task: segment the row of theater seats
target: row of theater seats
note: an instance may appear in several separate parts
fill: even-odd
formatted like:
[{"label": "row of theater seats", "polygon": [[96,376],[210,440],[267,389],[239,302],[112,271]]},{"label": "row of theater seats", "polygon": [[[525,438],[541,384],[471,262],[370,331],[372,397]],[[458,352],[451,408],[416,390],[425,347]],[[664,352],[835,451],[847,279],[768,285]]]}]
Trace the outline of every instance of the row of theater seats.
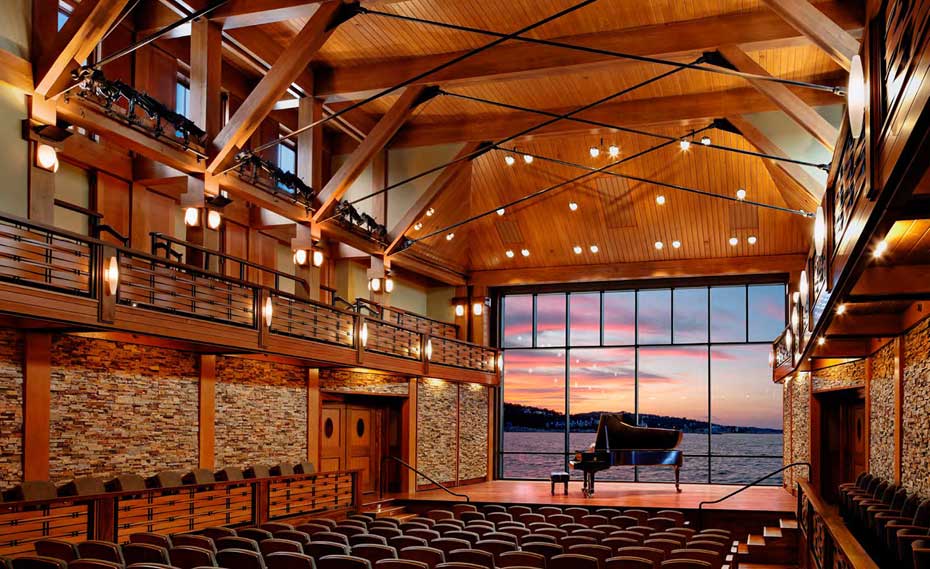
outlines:
[{"label": "row of theater seats", "polygon": [[295,464],[281,463],[272,466],[264,465],[255,465],[243,468],[237,467],[226,467],[215,472],[207,469],[194,469],[187,472],[167,470],[146,478],[136,474],[124,474],[108,479],[94,476],[80,477],[58,486],[48,481],[27,481],[2,493],[2,500],[9,502],[18,501],[49,500],[57,497],[80,496],[88,496],[112,492],[139,491],[149,488],[171,488],[186,485],[200,485],[219,482],[302,474],[311,474],[315,472],[314,465],[308,461]]},{"label": "row of theater seats", "polygon": [[195,534],[164,535],[148,533],[132,534],[124,545],[95,541],[74,545],[57,539],[35,542],[37,556],[14,559],[12,569],[197,569],[219,566],[228,569],[431,569],[520,568],[547,569],[715,569],[727,568],[733,541],[730,533],[723,530],[696,531],[688,527],[681,512],[664,510],[654,515],[639,509],[626,510],[602,509],[592,512],[583,508],[542,507],[535,511],[523,506],[484,505],[482,512],[468,504],[457,504],[449,510],[434,510],[406,521],[356,514],[344,520],[317,519],[295,527],[285,523],[268,523],[258,527],[242,528],[212,527]]},{"label": "row of theater seats", "polygon": [[858,476],[855,482],[839,485],[840,511],[847,525],[873,557],[885,565],[897,567],[906,567],[912,564],[915,569],[930,569],[930,499],[924,499],[903,487],[864,472]]}]

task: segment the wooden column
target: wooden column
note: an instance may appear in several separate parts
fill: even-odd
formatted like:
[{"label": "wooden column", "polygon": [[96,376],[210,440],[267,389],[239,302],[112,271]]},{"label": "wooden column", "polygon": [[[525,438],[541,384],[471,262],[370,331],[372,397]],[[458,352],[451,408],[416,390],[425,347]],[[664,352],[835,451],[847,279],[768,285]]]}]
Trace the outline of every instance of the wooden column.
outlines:
[{"label": "wooden column", "polygon": [[813,374],[808,372],[807,382],[808,384],[808,390],[805,396],[809,397],[809,439],[808,443],[809,461],[812,464],[810,481],[814,488],[820,488],[821,456],[821,413],[820,400],[813,393]]},{"label": "wooden column", "polygon": [[50,443],[51,355],[51,334],[44,332],[27,332],[25,336],[25,356],[23,366],[24,383],[23,388],[23,480],[49,480]]},{"label": "wooden column", "polygon": [[190,119],[206,132],[209,139],[215,137],[222,128],[221,95],[222,39],[222,30],[220,26],[206,18],[201,18],[191,23]]},{"label": "wooden column", "polygon": [[204,354],[200,356],[199,405],[199,464],[201,468],[213,469],[215,465],[215,392],[216,370],[216,356],[211,354]]},{"label": "wooden column", "polygon": [[295,276],[306,281],[309,287],[305,290],[300,285],[295,288],[295,293],[298,297],[313,300],[320,300],[321,294],[321,267],[313,266],[313,251],[314,245],[320,238],[319,230],[302,223],[297,223],[295,236],[291,241],[291,251],[307,250],[307,262],[302,265],[295,264]]},{"label": "wooden column", "polygon": [[[190,207],[197,208],[200,214],[198,223],[194,225],[185,225],[185,240],[196,245],[205,246],[208,232],[216,240],[217,231],[207,231],[206,225],[206,211],[204,207],[204,181],[191,177],[187,177],[187,191],[180,196],[180,207],[184,210]],[[187,264],[206,268],[204,262],[204,254],[200,251],[191,247],[186,248],[184,259]]]},{"label": "wooden column", "polygon": [[490,481],[494,479],[496,451],[496,424],[495,420],[496,412],[496,398],[497,388],[488,386],[488,432],[487,439],[488,443],[487,450],[487,464],[486,481]]},{"label": "wooden column", "polygon": [[893,466],[895,484],[901,484],[903,440],[903,427],[902,423],[903,417],[904,381],[905,338],[902,334],[894,340],[895,345],[894,366],[894,443]]},{"label": "wooden column", "polygon": [[[409,381],[409,395],[402,405],[401,413],[402,417],[401,450],[402,459],[409,464],[416,467],[417,431],[417,379],[412,377]],[[402,492],[412,493],[416,492],[416,474],[405,468],[401,467],[400,472],[401,479],[400,488]]]},{"label": "wooden column", "polygon": [[871,441],[870,437],[871,427],[871,384],[873,373],[873,356],[869,356],[865,362],[865,379],[864,384],[865,412],[864,429],[865,453],[864,462],[866,472],[870,472],[870,447]]},{"label": "wooden column", "polygon": [[[490,329],[488,309],[485,302],[488,292],[486,286],[475,286],[472,290],[470,301],[468,308],[468,316],[471,323],[469,333],[469,341],[477,344],[488,345],[490,340],[489,333]],[[482,310],[480,315],[474,314],[474,305],[479,302],[482,306]]]},{"label": "wooden column", "polygon": [[[373,157],[371,162],[372,174],[372,182],[370,190],[371,193],[381,190],[387,186],[388,165],[387,150],[383,149]],[[381,224],[387,225],[387,209],[388,205],[387,198],[387,193],[382,193],[371,198],[371,215]]]},{"label": "wooden column", "polygon": [[[323,156],[323,128],[314,128],[297,135],[297,176],[306,184],[315,190],[320,191],[323,186],[324,161]],[[321,100],[310,97],[300,98],[298,109],[298,128],[308,125],[323,119],[323,104]]]},{"label": "wooden column", "polygon": [[455,305],[462,305],[464,308],[462,315],[455,314],[454,318],[454,322],[458,328],[457,331],[457,339],[467,341],[469,337],[469,333],[470,309],[468,301],[468,289],[464,286],[459,286],[455,288],[454,301]]},{"label": "wooden column", "polygon": [[309,368],[307,379],[307,460],[313,464],[319,471],[320,467],[320,440],[321,418],[321,400],[320,393],[319,372],[319,368]]}]

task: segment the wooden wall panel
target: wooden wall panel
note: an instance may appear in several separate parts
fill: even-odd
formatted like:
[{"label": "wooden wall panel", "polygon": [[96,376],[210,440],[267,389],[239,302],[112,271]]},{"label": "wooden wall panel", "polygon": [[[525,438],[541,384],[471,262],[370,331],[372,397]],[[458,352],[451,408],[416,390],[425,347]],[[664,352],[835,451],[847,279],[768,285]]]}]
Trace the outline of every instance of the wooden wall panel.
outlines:
[{"label": "wooden wall panel", "polygon": [[[129,235],[131,224],[131,184],[125,181],[102,172],[97,172],[96,187],[93,197],[93,209],[103,215],[101,222],[109,225],[123,235]],[[100,236],[106,241],[117,243],[116,239],[105,233]]]}]

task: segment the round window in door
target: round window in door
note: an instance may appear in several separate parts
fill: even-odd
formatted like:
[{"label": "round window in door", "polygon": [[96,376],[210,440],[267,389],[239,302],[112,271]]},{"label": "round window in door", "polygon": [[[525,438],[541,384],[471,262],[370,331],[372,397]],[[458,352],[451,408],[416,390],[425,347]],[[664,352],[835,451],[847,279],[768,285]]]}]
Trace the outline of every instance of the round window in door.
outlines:
[{"label": "round window in door", "polygon": [[331,418],[327,418],[324,423],[324,434],[327,439],[332,438],[334,431],[334,424]]},{"label": "round window in door", "polygon": [[363,419],[359,417],[356,424],[356,428],[357,436],[360,438],[364,435],[365,431],[365,424]]}]

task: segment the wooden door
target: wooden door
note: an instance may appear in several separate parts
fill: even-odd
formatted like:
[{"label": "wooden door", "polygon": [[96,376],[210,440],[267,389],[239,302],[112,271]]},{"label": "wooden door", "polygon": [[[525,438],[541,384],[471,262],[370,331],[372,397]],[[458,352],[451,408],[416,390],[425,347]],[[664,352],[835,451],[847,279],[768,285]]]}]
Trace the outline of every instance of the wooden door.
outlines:
[{"label": "wooden door", "polygon": [[363,495],[376,492],[378,488],[380,461],[380,415],[379,410],[367,407],[358,407],[352,406],[347,409],[346,415],[347,465],[349,469],[361,469],[361,487]]},{"label": "wooden door", "polygon": [[866,470],[866,446],[868,443],[865,438],[865,421],[866,421],[864,400],[857,400],[849,407],[849,411],[847,415],[848,421],[845,431],[848,435],[849,445],[850,450],[846,472],[844,477],[846,482],[853,481],[858,474]]},{"label": "wooden door", "polygon": [[346,469],[346,452],[344,432],[345,415],[346,411],[345,405],[337,404],[323,404],[321,410],[320,464],[319,471],[334,471]]}]

